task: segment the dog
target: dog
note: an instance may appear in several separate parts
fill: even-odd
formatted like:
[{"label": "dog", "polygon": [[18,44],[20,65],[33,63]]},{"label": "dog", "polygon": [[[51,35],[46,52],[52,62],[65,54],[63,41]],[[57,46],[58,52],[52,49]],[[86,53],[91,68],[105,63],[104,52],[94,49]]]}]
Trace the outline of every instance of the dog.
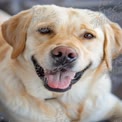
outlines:
[{"label": "dog", "polygon": [[6,112],[12,122],[95,122],[115,117],[116,118],[122,118],[122,101],[111,93],[111,81],[108,72],[112,70],[112,60],[122,53],[122,30],[119,25],[111,21],[102,13],[84,9],[78,9],[61,7],[53,5],[37,5],[29,9],[21,12],[1,24],[0,41],[0,101]]}]

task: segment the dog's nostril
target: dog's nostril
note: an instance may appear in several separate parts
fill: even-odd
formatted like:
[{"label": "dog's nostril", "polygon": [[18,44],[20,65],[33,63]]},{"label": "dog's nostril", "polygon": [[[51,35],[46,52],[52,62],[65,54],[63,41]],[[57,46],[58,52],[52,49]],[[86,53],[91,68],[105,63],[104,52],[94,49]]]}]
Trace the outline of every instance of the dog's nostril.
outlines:
[{"label": "dog's nostril", "polygon": [[68,53],[68,58],[73,59],[77,57],[74,53],[70,53],[69,55]]},{"label": "dog's nostril", "polygon": [[58,52],[54,54],[53,55],[53,56],[58,57],[62,57],[63,53],[62,55],[62,52]]}]

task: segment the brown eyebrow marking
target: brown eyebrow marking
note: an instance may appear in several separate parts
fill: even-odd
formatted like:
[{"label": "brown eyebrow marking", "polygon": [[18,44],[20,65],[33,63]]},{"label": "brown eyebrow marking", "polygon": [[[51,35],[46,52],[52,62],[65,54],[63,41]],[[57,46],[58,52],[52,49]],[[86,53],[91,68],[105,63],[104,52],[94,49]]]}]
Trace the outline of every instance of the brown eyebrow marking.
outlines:
[{"label": "brown eyebrow marking", "polygon": [[55,33],[55,27],[54,23],[48,22],[41,22],[41,23],[37,25],[36,30],[38,33],[39,31],[40,33],[41,29],[45,29],[43,28],[48,29],[50,30],[50,34],[54,33],[53,34]]},{"label": "brown eyebrow marking", "polygon": [[90,29],[87,25],[83,24],[82,24],[80,28],[81,29],[83,29],[87,32],[91,33],[96,36],[96,32],[92,29]]},{"label": "brown eyebrow marking", "polygon": [[42,28],[44,27],[47,28],[45,27],[53,29],[55,28],[55,24],[51,22],[40,22],[40,24],[38,24],[38,28],[39,28],[43,27]]}]

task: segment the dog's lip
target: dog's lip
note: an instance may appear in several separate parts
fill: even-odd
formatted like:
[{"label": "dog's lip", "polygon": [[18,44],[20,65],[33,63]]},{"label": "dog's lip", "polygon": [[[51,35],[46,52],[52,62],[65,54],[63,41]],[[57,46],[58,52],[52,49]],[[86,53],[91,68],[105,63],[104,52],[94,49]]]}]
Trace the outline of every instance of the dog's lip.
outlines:
[{"label": "dog's lip", "polygon": [[[64,92],[70,89],[72,85],[76,83],[81,77],[86,70],[91,66],[91,63],[90,63],[86,66],[87,67],[82,70],[83,71],[77,72],[75,72],[75,74],[73,78],[71,80],[69,85],[68,83],[68,86],[64,88],[54,88],[49,86],[47,78],[45,75],[48,73],[53,74],[54,73],[55,74],[57,72],[68,72],[68,70],[64,68],[65,69],[61,68],[63,69],[57,69],[60,71],[54,70],[48,70],[44,72],[44,70],[39,64],[34,56],[32,56],[32,61],[34,65],[35,69],[35,70],[40,79],[42,79],[44,82],[45,89],[46,88],[51,91],[56,92]],[[69,72],[71,72],[70,69]]]}]

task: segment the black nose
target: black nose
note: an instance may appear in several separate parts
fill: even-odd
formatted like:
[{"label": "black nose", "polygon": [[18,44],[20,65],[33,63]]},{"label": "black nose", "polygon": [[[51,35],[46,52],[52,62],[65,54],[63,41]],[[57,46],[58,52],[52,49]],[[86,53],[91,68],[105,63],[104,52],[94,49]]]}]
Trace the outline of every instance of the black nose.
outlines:
[{"label": "black nose", "polygon": [[78,56],[78,55],[75,49],[64,46],[60,46],[55,48],[51,51],[51,52],[53,59],[58,63],[64,64],[65,63],[70,63],[76,60]]}]

